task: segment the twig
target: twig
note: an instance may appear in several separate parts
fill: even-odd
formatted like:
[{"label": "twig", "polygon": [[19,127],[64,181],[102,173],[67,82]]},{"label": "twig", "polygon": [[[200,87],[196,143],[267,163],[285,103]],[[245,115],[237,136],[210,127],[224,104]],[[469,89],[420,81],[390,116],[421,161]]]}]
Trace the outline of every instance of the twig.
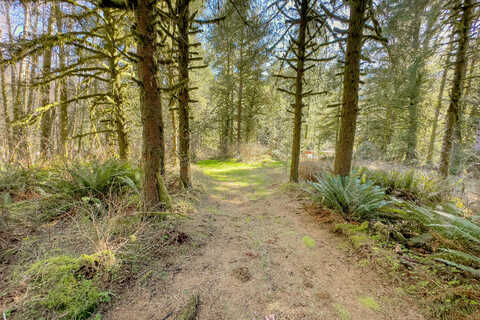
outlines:
[{"label": "twig", "polygon": [[169,318],[173,313],[173,311],[170,311],[165,317],[160,320],[165,320]]}]

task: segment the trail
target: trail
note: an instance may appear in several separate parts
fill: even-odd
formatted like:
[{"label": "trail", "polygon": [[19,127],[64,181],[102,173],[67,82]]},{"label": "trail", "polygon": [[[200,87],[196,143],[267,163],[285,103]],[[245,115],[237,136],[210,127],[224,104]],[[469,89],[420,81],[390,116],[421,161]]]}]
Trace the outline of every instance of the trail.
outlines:
[{"label": "trail", "polygon": [[[280,320],[355,319],[361,320],[378,319],[423,319],[407,296],[401,295],[373,271],[354,263],[339,246],[339,239],[326,228],[314,222],[312,217],[303,211],[298,201],[285,191],[286,174],[284,168],[227,168],[223,170],[210,170],[208,176],[198,171],[195,178],[205,187],[204,196],[199,202],[196,212],[190,216],[194,217],[181,227],[192,236],[192,246],[162,262],[163,270],[154,271],[161,275],[142,285],[137,285],[117,302],[106,318],[111,319],[163,319],[170,311],[177,312],[186,302],[193,293],[199,293],[201,302],[198,318],[202,320],[218,319],[233,320],[262,320],[271,315],[270,319]],[[314,247],[308,247],[302,240],[306,235],[316,241]]]}]

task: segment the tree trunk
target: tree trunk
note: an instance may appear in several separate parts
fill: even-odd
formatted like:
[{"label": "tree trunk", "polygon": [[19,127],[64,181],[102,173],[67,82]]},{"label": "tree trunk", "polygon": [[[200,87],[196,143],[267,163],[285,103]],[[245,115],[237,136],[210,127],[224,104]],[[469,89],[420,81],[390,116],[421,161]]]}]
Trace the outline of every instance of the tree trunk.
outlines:
[{"label": "tree trunk", "polygon": [[[40,149],[41,157],[45,158],[50,150],[52,126],[54,118],[54,109],[50,108],[42,114],[40,129],[41,129],[40,138]],[[43,54],[43,60],[42,73],[45,77],[51,72],[52,54],[52,47],[46,47]],[[42,102],[42,106],[47,106],[50,102],[50,83],[47,82],[42,89],[43,93]],[[47,35],[51,35],[53,27],[53,19],[54,15],[51,12],[48,22],[47,31]]]},{"label": "tree trunk", "polygon": [[461,9],[462,13],[462,17],[460,23],[456,24],[457,32],[459,36],[456,56],[454,76],[451,92],[451,99],[447,114],[447,119],[442,149],[439,172],[443,177],[447,177],[449,173],[450,156],[452,147],[452,143],[454,131],[459,118],[460,101],[462,97],[462,91],[466,70],[466,55],[468,48],[469,35],[472,19],[472,0],[464,0],[463,5]]},{"label": "tree trunk", "polygon": [[[13,147],[11,133],[11,122],[9,114],[8,105],[7,90],[6,85],[7,87],[5,76],[5,65],[1,63],[0,68],[1,94],[3,106],[3,110],[5,130],[4,134],[6,145],[5,143],[6,153],[6,159],[3,160],[8,160],[10,156],[13,151]],[[4,59],[2,54],[0,51],[0,59]]]},{"label": "tree trunk", "polygon": [[[68,105],[66,101],[68,100],[67,82],[64,76],[59,80],[60,92],[60,104],[59,108],[60,114],[59,128],[60,138],[58,152],[61,157],[65,157],[66,155],[67,130],[68,118]],[[63,28],[63,21],[62,16],[63,14],[60,7],[60,5],[57,1],[55,5],[57,32],[62,32]],[[66,57],[65,52],[65,47],[62,43],[59,46],[59,66],[62,71],[65,67],[65,61]]]},{"label": "tree trunk", "polygon": [[238,65],[239,73],[239,87],[238,91],[237,112],[237,139],[236,144],[237,148],[237,152],[239,155],[240,151],[242,126],[242,110],[243,88],[243,68],[242,64],[243,52],[243,37],[240,38],[241,44],[240,43],[239,63],[239,67]]},{"label": "tree trunk", "polygon": [[139,0],[135,10],[138,38],[137,42],[138,66],[139,77],[142,84],[140,87],[141,93],[141,114],[143,129],[143,158],[144,174],[143,187],[144,205],[146,210],[153,210],[159,207],[168,207],[170,203],[169,196],[166,189],[162,175],[160,173],[160,164],[164,150],[163,122],[162,118],[161,91],[156,78],[157,65],[155,63],[155,50],[154,46],[155,36],[155,31],[154,26],[155,18],[153,14],[155,4],[148,0]]},{"label": "tree trunk", "polygon": [[[465,156],[464,151],[464,138],[465,134],[463,131],[465,124],[465,117],[467,108],[467,104],[464,98],[460,104],[459,111],[459,116],[454,132],[455,137],[452,148],[451,164],[451,168],[450,170],[453,174],[457,174],[462,171],[462,168]],[[471,89],[471,81],[474,76],[475,64],[476,61],[472,58],[470,67],[468,67],[468,62],[465,70],[470,69],[468,77],[468,81],[464,87],[463,97],[469,97]]]},{"label": "tree trunk", "polygon": [[127,132],[125,127],[124,102],[124,97],[119,60],[119,55],[116,41],[120,36],[116,24],[115,15],[113,15],[111,9],[103,9],[107,23],[106,28],[108,36],[105,39],[105,45],[108,51],[110,86],[110,94],[113,101],[112,108],[112,121],[117,138],[118,156],[123,160],[128,159],[129,145]]},{"label": "tree trunk", "polygon": [[295,86],[295,103],[294,108],[293,131],[290,172],[290,182],[298,182],[298,172],[300,156],[301,134],[303,99],[303,88],[306,45],[306,35],[308,19],[308,0],[302,0],[300,11],[300,20],[298,32],[298,37],[296,40],[297,50],[296,54],[297,58]]},{"label": "tree trunk", "polygon": [[448,74],[448,70],[450,63],[450,56],[452,49],[454,39],[453,34],[450,40],[451,42],[447,51],[445,66],[442,76],[438,98],[437,103],[435,110],[434,117],[432,125],[432,132],[430,138],[427,157],[427,164],[431,164],[433,159],[435,140],[437,135],[437,131],[440,112],[442,107],[442,103],[445,87],[446,82]]},{"label": "tree trunk", "polygon": [[360,61],[363,38],[363,30],[365,23],[365,13],[368,0],[352,0],[350,3],[350,19],[348,33],[346,58],[345,63],[341,119],[338,143],[337,142],[334,166],[335,175],[348,176],[351,169],[358,108],[358,98],[360,75]]},{"label": "tree trunk", "polygon": [[183,187],[188,188],[192,187],[190,167],[190,143],[189,110],[189,104],[190,100],[189,93],[189,60],[190,56],[189,39],[189,30],[190,20],[189,10],[190,0],[178,0],[177,5],[178,15],[177,19],[178,37],[178,57],[179,81],[182,85],[179,91],[178,97],[179,97],[178,111],[179,125],[179,152],[180,174],[180,179]]},{"label": "tree trunk", "polygon": [[478,118],[477,123],[476,137],[475,152],[480,154],[480,118],[479,120]]},{"label": "tree trunk", "polygon": [[[16,149],[19,157],[24,159],[27,155],[27,142],[26,140],[24,126],[20,124],[18,124],[24,116],[26,100],[26,82],[27,74],[24,78],[24,58],[19,62],[18,77],[16,75],[16,64],[12,66],[11,71],[12,85],[13,120],[16,124],[13,128],[13,136],[15,139]],[[29,32],[30,11],[26,2],[21,2],[24,9],[24,20],[23,24],[24,28],[23,33],[24,39]],[[7,2],[7,25],[10,41],[11,43],[15,42],[12,33],[9,9],[9,5]],[[16,88],[13,87],[16,84]]]}]

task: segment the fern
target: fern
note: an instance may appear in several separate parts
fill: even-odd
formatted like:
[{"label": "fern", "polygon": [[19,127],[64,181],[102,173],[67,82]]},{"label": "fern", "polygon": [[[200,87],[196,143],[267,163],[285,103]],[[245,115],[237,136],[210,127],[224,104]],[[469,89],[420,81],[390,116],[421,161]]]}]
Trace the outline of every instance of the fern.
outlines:
[{"label": "fern", "polygon": [[[390,210],[396,213],[407,219],[414,220],[420,223],[457,244],[455,249],[449,248],[443,248],[439,249],[442,258],[436,258],[435,260],[469,273],[480,278],[480,226],[464,217],[462,215],[458,208],[454,211],[453,207],[448,207],[449,212],[442,209],[436,209],[418,206],[412,203],[404,202],[396,200],[396,208]],[[463,250],[456,250],[461,247]]]},{"label": "fern", "polygon": [[127,163],[116,160],[108,160],[102,163],[96,162],[84,164],[77,164],[71,168],[66,169],[67,174],[67,178],[58,181],[57,188],[66,193],[78,199],[85,197],[102,197],[110,192],[119,192],[123,190],[130,190],[139,194],[138,184],[139,180],[139,173]]},{"label": "fern", "polygon": [[363,181],[356,177],[346,177],[336,176],[328,173],[318,178],[318,182],[309,182],[314,190],[314,198],[329,208],[336,210],[343,214],[348,220],[361,220],[372,219],[380,214],[379,210],[389,204],[385,199],[385,192],[382,188],[375,186],[369,181]]},{"label": "fern", "polygon": [[461,181],[457,182],[440,178],[442,177],[428,175],[412,170],[404,172],[391,170],[392,171],[378,170],[369,170],[368,168],[362,167],[354,171],[354,175],[358,177],[364,177],[372,182],[376,185],[385,188],[386,193],[408,200],[418,201],[429,204],[433,204],[441,202],[447,197],[451,195]]}]

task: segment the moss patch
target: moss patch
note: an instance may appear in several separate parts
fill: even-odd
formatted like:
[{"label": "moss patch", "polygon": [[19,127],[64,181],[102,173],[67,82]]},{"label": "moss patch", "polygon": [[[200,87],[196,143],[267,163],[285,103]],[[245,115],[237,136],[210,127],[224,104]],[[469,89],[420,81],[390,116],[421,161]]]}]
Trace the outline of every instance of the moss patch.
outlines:
[{"label": "moss patch", "polygon": [[362,305],[370,309],[376,311],[378,311],[382,308],[380,306],[374,298],[366,296],[367,297],[359,297],[358,300]]},{"label": "moss patch", "polygon": [[30,293],[24,304],[25,309],[18,311],[26,318],[38,318],[73,319],[80,320],[89,318],[94,312],[99,304],[110,300],[110,293],[101,289],[98,285],[100,275],[109,270],[114,262],[114,255],[110,252],[103,252],[95,255],[83,255],[79,257],[59,256],[41,260],[31,265],[24,274]]},{"label": "moss patch", "polygon": [[303,243],[309,248],[314,248],[316,244],[315,240],[312,238],[308,236],[304,236],[303,239]]},{"label": "moss patch", "polygon": [[368,228],[368,223],[367,221],[359,225],[344,223],[335,225],[333,231],[340,234],[345,235],[353,247],[356,249],[369,244],[372,242],[370,238],[366,232]]},{"label": "moss patch", "polygon": [[334,305],[335,309],[341,320],[351,320],[352,318],[351,313],[341,304],[338,303]]}]

